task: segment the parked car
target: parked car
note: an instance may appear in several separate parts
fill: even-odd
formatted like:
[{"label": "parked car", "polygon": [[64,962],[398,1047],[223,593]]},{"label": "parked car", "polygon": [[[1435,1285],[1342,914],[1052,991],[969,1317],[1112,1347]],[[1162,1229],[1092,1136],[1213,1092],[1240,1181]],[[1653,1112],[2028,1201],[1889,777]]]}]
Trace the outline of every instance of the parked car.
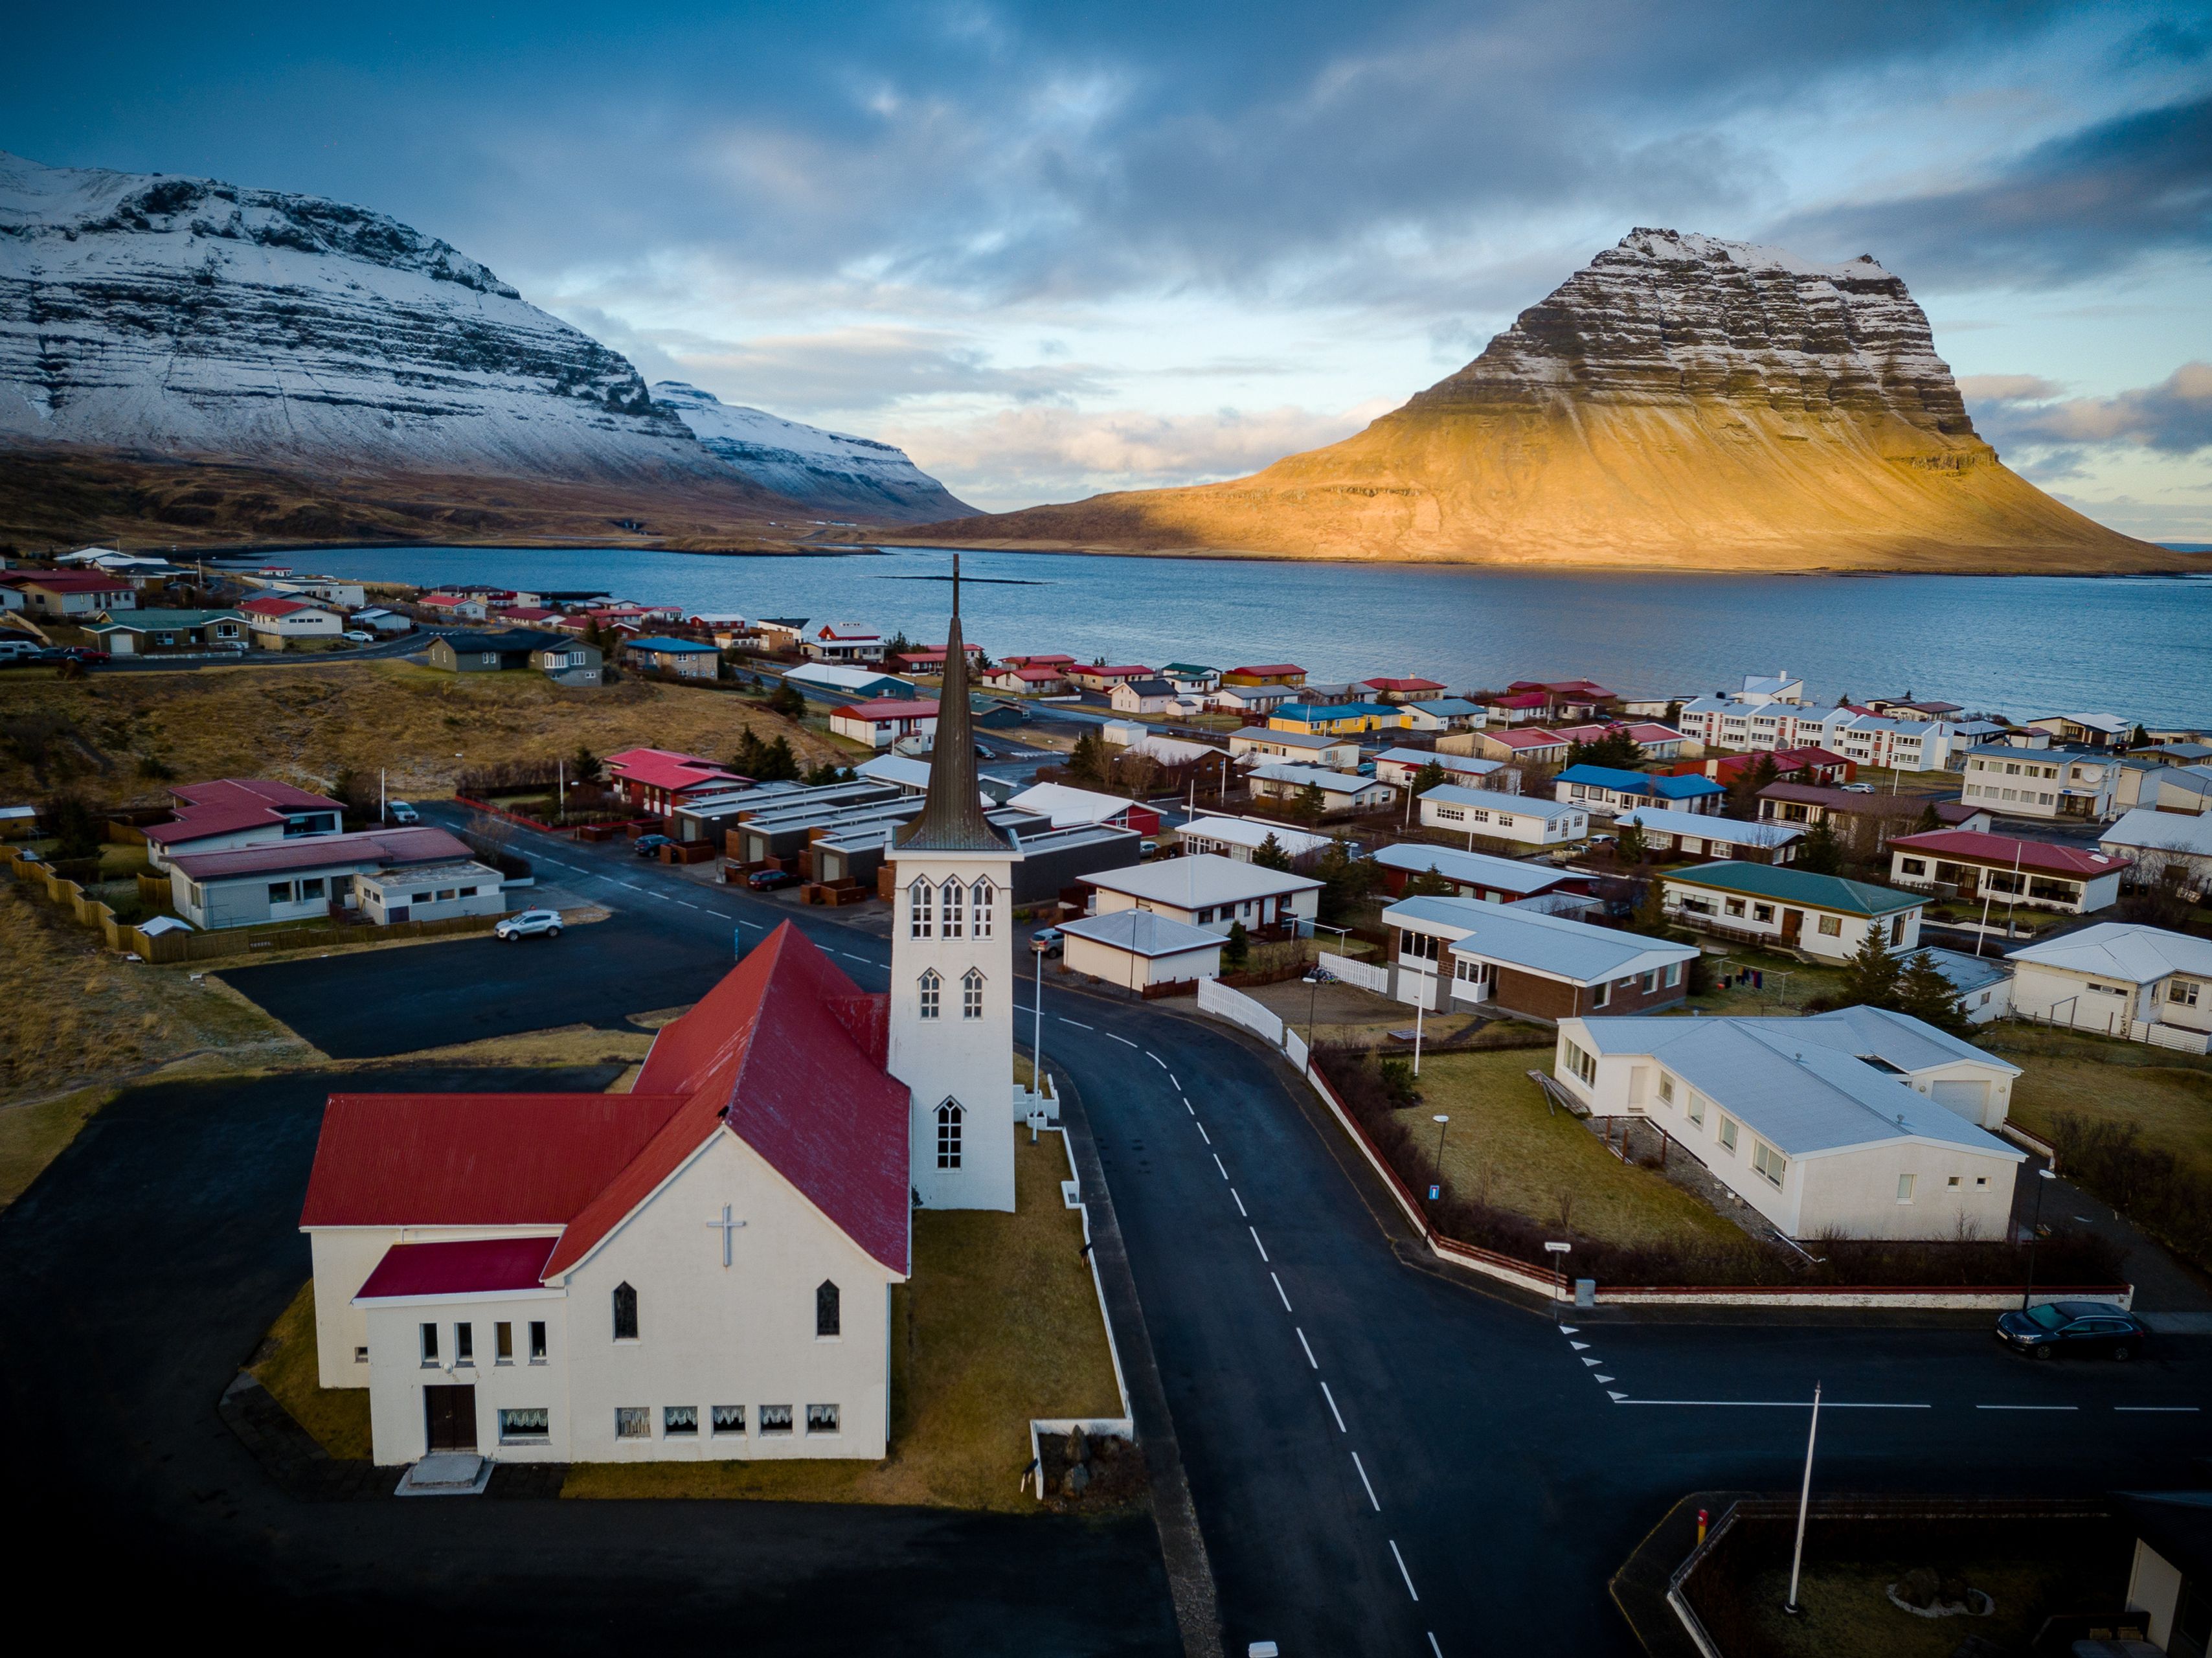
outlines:
[{"label": "parked car", "polygon": [[1872,784],[1862,783],[1850,783],[1840,785],[1841,791],[1861,795],[1870,795],[1877,792]]},{"label": "parked car", "polygon": [[2037,1360],[2048,1360],[2059,1356],[2106,1356],[2117,1361],[2129,1361],[2142,1353],[2147,1346],[2150,1330],[2145,1322],[2118,1304],[2091,1301],[2063,1301],[2005,1312],[1997,1319],[1996,1337],[2010,1349]]},{"label": "parked car", "polygon": [[19,638],[0,639],[0,665],[19,662],[27,663],[36,660],[43,648],[34,640]]},{"label": "parked car", "polygon": [[341,636],[345,641],[356,643],[370,643],[374,642],[375,636],[371,632],[362,630],[348,630]]},{"label": "parked car", "polygon": [[647,833],[638,838],[632,844],[635,856],[644,857],[657,856],[661,848],[676,844],[669,836],[659,833]]},{"label": "parked car", "polygon": [[1145,838],[1140,840],[1140,857],[1147,859],[1153,857],[1159,850],[1159,844],[1155,839]]},{"label": "parked car", "polygon": [[750,872],[745,880],[749,889],[757,892],[773,891],[800,883],[802,878],[794,872],[778,869],[765,869]]},{"label": "parked car", "polygon": [[1064,947],[1064,936],[1060,928],[1048,927],[1034,931],[1031,936],[1032,948],[1048,957],[1061,955]]},{"label": "parked car", "polygon": [[420,814],[411,804],[404,801],[391,801],[386,805],[385,814],[387,822],[404,826],[420,823]]},{"label": "parked car", "polygon": [[546,909],[523,911],[504,918],[495,928],[496,936],[501,940],[513,941],[533,936],[558,938],[562,930],[562,917],[559,911]]},{"label": "parked car", "polygon": [[106,662],[111,660],[110,653],[86,646],[70,645],[49,648],[37,651],[31,659],[34,662],[54,664],[73,661],[88,665]]}]

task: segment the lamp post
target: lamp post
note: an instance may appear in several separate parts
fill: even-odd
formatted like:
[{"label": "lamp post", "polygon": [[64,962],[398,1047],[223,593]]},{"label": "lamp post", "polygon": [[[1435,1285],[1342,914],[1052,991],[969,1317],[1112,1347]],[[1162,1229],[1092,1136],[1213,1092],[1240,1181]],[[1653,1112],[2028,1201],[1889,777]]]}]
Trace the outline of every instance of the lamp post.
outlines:
[{"label": "lamp post", "polygon": [[1816,1382],[1812,1410],[1801,1494],[1801,1501],[1795,1541],[1789,1594],[1784,1611],[1791,1617],[1802,1615],[1798,1600],[1802,1545],[1809,1503],[1809,1490],[1821,1392],[1820,1384]]},{"label": "lamp post", "polygon": [[1444,1143],[1446,1128],[1450,1119],[1448,1114],[1437,1113],[1431,1119],[1439,1127],[1438,1144],[1435,1160],[1435,1165],[1437,1180],[1441,1184],[1441,1159]]},{"label": "lamp post", "polygon": [[2040,1211],[2046,1184],[2055,1180],[2055,1173],[2046,1165],[2038,1170],[2039,1178],[2034,1217],[2031,1228],[2030,1250],[2027,1283],[2023,1289],[2021,1312],[2028,1309],[2034,1283],[2036,1253],[2040,1230]]}]

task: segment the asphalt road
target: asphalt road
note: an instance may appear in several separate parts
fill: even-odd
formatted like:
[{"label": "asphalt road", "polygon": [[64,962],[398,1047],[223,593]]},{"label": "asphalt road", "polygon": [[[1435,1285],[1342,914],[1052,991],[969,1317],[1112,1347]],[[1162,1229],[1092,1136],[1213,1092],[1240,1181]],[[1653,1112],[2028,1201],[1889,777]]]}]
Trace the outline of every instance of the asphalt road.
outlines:
[{"label": "asphalt road", "polygon": [[273,1485],[216,1413],[216,1400],[310,1270],[307,1247],[295,1228],[325,1094],[332,1089],[599,1088],[616,1068],[538,1073],[384,1070],[134,1089],[106,1110],[0,1221],[0,1405],[19,1428],[2,1468],[15,1523],[9,1576],[99,1643],[113,1645],[197,1629],[331,1651],[672,1650],[921,1655],[1162,1654],[1176,1648],[1154,1528],[1143,1517],[1104,1521],[763,1503],[295,1501]]},{"label": "asphalt road", "polygon": [[[1606,1314],[1565,1326],[1419,1262],[1388,1206],[1288,1068],[1234,1033],[1194,1017],[1047,984],[1042,1046],[1080,1094],[1101,1153],[1216,1576],[1228,1653],[1270,1638],[1286,1654],[1366,1652],[1438,1655],[1519,1649],[1626,1655],[1633,1643],[1601,1590],[1607,1577],[1678,1496],[1697,1489],[1795,1489],[1813,1386],[1826,1387],[1818,1483],[1823,1490],[2078,1494],[2163,1484],[2212,1443],[2202,1402],[2212,1390],[2212,1356],[2202,1338],[2171,1338],[2132,1366],[2031,1368],[1999,1350],[1983,1320],[1666,1321]],[[577,930],[542,951],[471,942],[269,968],[314,1016],[295,1027],[325,1049],[403,1003],[379,1003],[374,969],[434,984],[402,996],[469,1003],[487,1029],[544,1027],[583,967],[605,978],[634,954],[708,982],[729,959],[732,928],[795,918],[866,989],[886,983],[889,943],[811,911],[696,883],[616,848],[561,845],[559,880],[617,908],[622,920]],[[477,985],[440,964],[502,949],[518,964]],[[623,1013],[685,999],[633,995],[617,973]]]}]

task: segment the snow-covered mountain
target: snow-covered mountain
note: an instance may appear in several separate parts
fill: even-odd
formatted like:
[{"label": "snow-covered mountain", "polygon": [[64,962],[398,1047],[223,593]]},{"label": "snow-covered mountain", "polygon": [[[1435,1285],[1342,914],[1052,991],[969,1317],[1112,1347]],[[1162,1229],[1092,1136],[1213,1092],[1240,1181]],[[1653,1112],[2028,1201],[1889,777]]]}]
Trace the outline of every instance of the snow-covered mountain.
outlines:
[{"label": "snow-covered mountain", "polygon": [[678,416],[711,453],[774,491],[839,515],[879,522],[918,522],[975,515],[978,510],[957,499],[895,446],[793,422],[748,406],[724,405],[710,393],[680,381],[661,381],[650,387],[656,405]]}]

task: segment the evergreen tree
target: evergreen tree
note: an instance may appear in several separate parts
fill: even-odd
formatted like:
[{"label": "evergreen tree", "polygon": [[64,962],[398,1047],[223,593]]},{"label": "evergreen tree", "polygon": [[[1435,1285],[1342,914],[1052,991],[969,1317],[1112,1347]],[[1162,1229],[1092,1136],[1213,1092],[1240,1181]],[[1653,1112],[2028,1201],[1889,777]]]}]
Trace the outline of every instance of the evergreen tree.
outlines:
[{"label": "evergreen tree", "polygon": [[1070,777],[1078,783],[1097,786],[1105,781],[1109,763],[1103,735],[1096,727],[1088,727],[1077,739],[1070,756],[1067,767]]},{"label": "evergreen tree", "polygon": [[1936,965],[1931,955],[1924,949],[1915,954],[1905,965],[1897,984],[1897,1010],[1955,1035],[1965,1036],[1972,1027],[1959,991]]},{"label": "evergreen tree", "polygon": [[1631,823],[1618,826],[1615,837],[1616,853],[1621,862],[1634,864],[1642,864],[1649,853],[1641,826]]},{"label": "evergreen tree", "polygon": [[1935,802],[1931,799],[1924,807],[1912,832],[1922,833],[1935,832],[1942,827]]},{"label": "evergreen tree", "polygon": [[1844,850],[1827,817],[1824,815],[1821,820],[1813,825],[1799,844],[1795,862],[1798,869],[1814,874],[1833,875],[1839,874],[1844,863]]},{"label": "evergreen tree", "polygon": [[1340,924],[1365,898],[1380,878],[1380,867],[1370,858],[1353,858],[1342,841],[1332,838],[1322,853],[1312,873],[1325,883],[1316,899],[1320,919]]},{"label": "evergreen tree", "polygon": [[1433,867],[1413,875],[1405,885],[1404,893],[1405,897],[1434,896],[1456,896],[1458,890],[1455,884]]},{"label": "evergreen tree", "polygon": [[1759,814],[1759,793],[1778,779],[1778,767],[1771,752],[1760,753],[1748,765],[1741,767],[1728,787],[1728,815],[1739,820],[1755,821]]},{"label": "evergreen tree", "polygon": [[1664,907],[1664,884],[1656,877],[1644,882],[1639,893],[1631,925],[1633,931],[1650,936],[1667,936],[1671,930],[1671,924]]},{"label": "evergreen tree", "polygon": [[1251,861],[1256,866],[1277,871],[1289,871],[1291,868],[1291,857],[1284,849],[1273,832],[1270,831],[1254,851]]},{"label": "evergreen tree", "polygon": [[884,651],[886,660],[902,655],[915,648],[901,629],[894,633],[889,640],[885,642]]},{"label": "evergreen tree", "polygon": [[46,832],[58,840],[50,856],[56,861],[71,861],[99,856],[104,837],[103,822],[83,800],[72,793],[51,796],[39,814]]},{"label": "evergreen tree", "polygon": [[1308,783],[1300,789],[1291,803],[1294,814],[1303,822],[1316,823],[1327,810],[1326,796],[1316,783]]},{"label": "evergreen tree", "polygon": [[2151,741],[2146,728],[2139,722],[2135,728],[2130,741],[2130,747],[2133,748],[2141,748],[2151,747]]},{"label": "evergreen tree", "polygon": [[1412,792],[1418,796],[1449,781],[1449,775],[1441,763],[1432,759],[1424,764],[1416,773],[1412,783]]},{"label": "evergreen tree", "polygon": [[780,733],[765,748],[763,754],[763,767],[756,780],[766,782],[798,780],[800,771],[797,758],[787,737]]},{"label": "evergreen tree", "polygon": [[804,717],[806,705],[805,696],[798,687],[787,681],[781,683],[768,702],[768,707],[773,712],[795,722]]},{"label": "evergreen tree", "polygon": [[580,744],[568,763],[569,781],[581,784],[594,784],[601,782],[604,769],[601,760],[587,746]]},{"label": "evergreen tree", "polygon": [[1232,972],[1241,970],[1247,962],[1249,954],[1249,935],[1243,921],[1233,922],[1222,950],[1221,959],[1224,969]]},{"label": "evergreen tree", "polygon": [[1860,948],[1843,966],[1844,980],[1839,994],[1845,1003],[1893,1009],[1898,1006],[1903,963],[1886,942],[1885,929],[1879,922],[1870,921]]},{"label": "evergreen tree", "polygon": [[1569,766],[1582,764],[1625,770],[1637,769],[1644,759],[1641,748],[1628,732],[1616,728],[1589,742],[1577,741],[1570,744],[1565,763]]}]

